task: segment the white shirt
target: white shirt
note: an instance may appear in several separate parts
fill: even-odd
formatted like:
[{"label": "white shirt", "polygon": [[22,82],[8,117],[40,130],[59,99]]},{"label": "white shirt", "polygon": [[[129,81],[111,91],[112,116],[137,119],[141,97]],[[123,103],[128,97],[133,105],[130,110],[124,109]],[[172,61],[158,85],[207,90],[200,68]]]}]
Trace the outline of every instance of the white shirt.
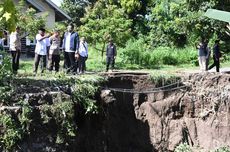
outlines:
[{"label": "white shirt", "polygon": [[71,34],[69,31],[66,37],[65,44],[65,52],[76,52],[74,50],[70,50],[70,44]]},{"label": "white shirt", "polygon": [[16,51],[18,48],[20,51],[21,47],[21,41],[19,36],[17,32],[12,32],[10,35],[10,41],[9,46],[10,44],[10,50],[12,51]]},{"label": "white shirt", "polygon": [[39,55],[47,55],[47,39],[43,39],[42,41],[38,41],[43,37],[39,34],[37,34],[36,37],[37,42],[36,45],[35,49],[35,53]]},{"label": "white shirt", "polygon": [[84,42],[84,44],[81,40],[80,42],[79,49],[79,54],[84,57],[87,57],[88,55],[88,46],[87,42]]},{"label": "white shirt", "polygon": [[51,44],[50,43],[50,39],[48,38],[46,38],[46,44],[48,48]]}]

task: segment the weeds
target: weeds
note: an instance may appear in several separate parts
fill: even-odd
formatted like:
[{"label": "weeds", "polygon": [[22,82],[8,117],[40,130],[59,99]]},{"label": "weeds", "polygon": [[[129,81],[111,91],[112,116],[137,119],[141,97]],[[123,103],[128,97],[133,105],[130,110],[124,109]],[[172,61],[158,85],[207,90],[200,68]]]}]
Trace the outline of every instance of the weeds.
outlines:
[{"label": "weeds", "polygon": [[160,65],[172,65],[191,64],[196,65],[198,64],[197,59],[197,53],[196,49],[192,47],[188,47],[181,49],[165,47],[160,47],[153,49],[148,48],[145,44],[144,40],[142,39],[138,39],[140,40],[132,40],[128,41],[126,47],[123,49],[121,49],[123,61],[124,63],[139,64],[145,67],[150,68],[154,68],[159,66]]}]

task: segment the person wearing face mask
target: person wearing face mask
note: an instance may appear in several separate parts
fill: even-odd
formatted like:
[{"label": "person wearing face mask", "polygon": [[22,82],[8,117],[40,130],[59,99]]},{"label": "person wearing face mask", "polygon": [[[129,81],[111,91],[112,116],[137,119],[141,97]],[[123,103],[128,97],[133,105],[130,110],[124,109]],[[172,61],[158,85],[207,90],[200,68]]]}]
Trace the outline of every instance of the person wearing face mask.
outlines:
[{"label": "person wearing face mask", "polygon": [[38,34],[36,36],[36,41],[37,41],[35,49],[35,57],[34,70],[34,74],[38,73],[37,72],[40,60],[41,58],[43,62],[41,66],[41,73],[43,73],[46,68],[47,58],[46,59],[47,53],[47,46],[50,44],[47,44],[47,37],[48,39],[50,35],[45,33],[45,29],[43,28],[41,28],[38,30]]},{"label": "person wearing face mask", "polygon": [[67,32],[64,34],[63,43],[62,47],[64,51],[64,66],[67,70],[67,73],[71,73],[70,72],[75,74],[77,71],[77,66],[75,60],[75,54],[78,54],[79,48],[79,36],[77,32],[74,32],[74,26],[73,24],[69,24],[67,28]]}]

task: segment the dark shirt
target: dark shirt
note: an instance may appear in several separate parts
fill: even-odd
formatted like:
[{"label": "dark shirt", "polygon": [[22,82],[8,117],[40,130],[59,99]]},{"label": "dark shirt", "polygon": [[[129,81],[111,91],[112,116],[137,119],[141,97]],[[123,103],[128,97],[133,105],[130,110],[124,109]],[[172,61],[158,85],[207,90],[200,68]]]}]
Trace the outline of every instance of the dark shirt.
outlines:
[{"label": "dark shirt", "polygon": [[116,56],[117,52],[116,51],[116,46],[114,44],[110,45],[112,44],[108,44],[106,51],[106,56],[108,57],[112,57]]},{"label": "dark shirt", "polygon": [[215,58],[219,59],[221,57],[220,48],[219,50],[219,45],[217,44],[215,44],[213,48],[213,54]]},{"label": "dark shirt", "polygon": [[198,49],[198,56],[202,57],[200,56],[206,56],[207,54],[207,45],[204,43],[200,43]]}]

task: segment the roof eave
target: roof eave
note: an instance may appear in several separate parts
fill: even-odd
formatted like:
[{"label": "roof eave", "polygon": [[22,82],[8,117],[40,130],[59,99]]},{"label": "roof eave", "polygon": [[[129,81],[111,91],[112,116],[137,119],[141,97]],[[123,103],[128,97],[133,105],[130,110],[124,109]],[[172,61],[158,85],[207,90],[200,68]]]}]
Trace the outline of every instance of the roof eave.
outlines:
[{"label": "roof eave", "polygon": [[55,4],[50,0],[45,0],[49,5],[55,9],[55,13],[60,12],[67,20],[71,20],[71,17],[67,14]]}]

